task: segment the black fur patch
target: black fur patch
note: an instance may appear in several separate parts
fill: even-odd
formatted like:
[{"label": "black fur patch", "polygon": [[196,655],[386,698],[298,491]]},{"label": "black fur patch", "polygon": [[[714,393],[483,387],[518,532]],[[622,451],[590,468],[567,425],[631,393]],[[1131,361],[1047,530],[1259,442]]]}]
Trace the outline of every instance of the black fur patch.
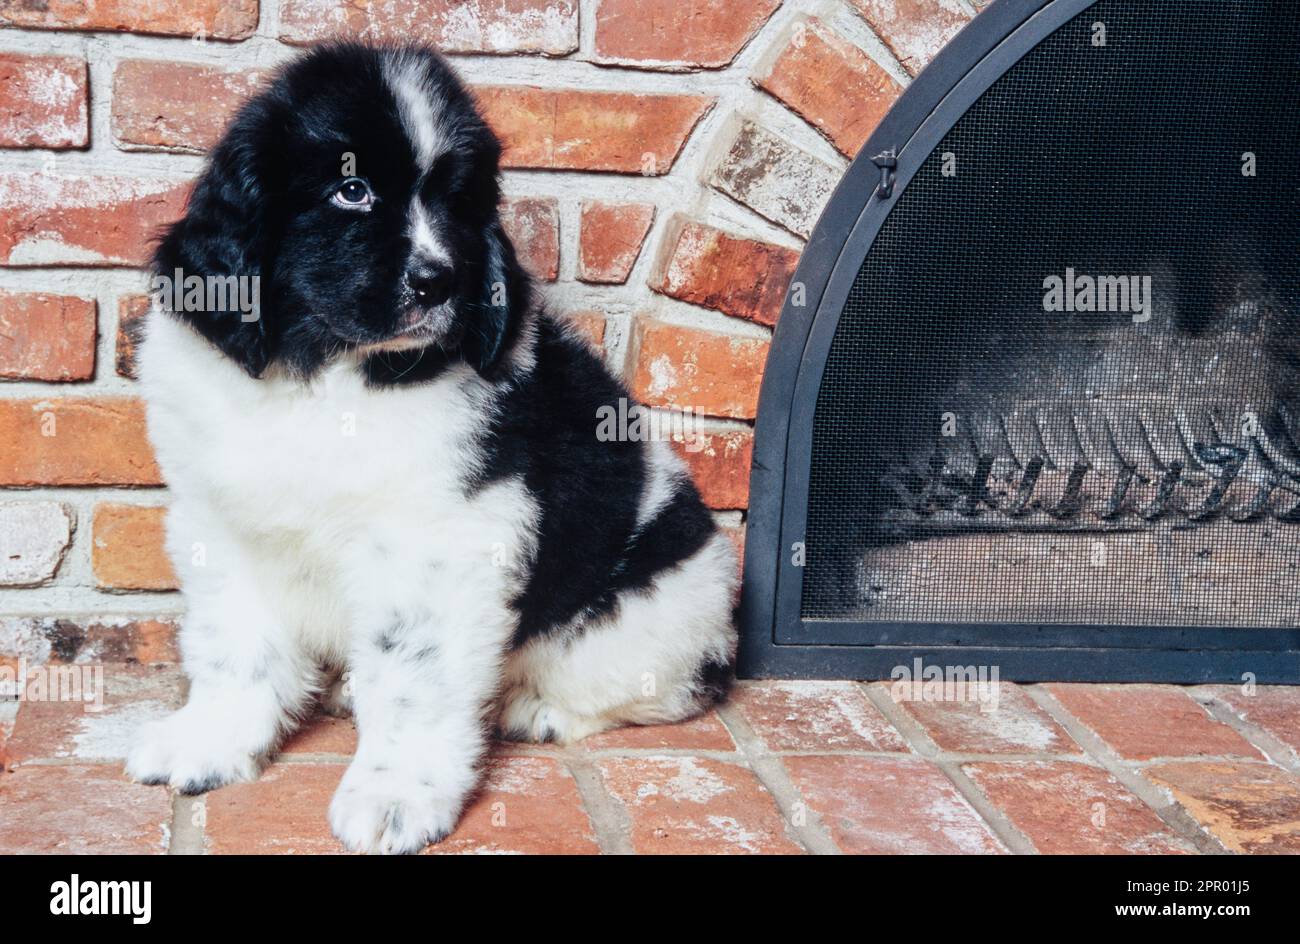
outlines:
[{"label": "black fur patch", "polygon": [[540,508],[537,553],[523,590],[514,602],[520,617],[516,645],[583,615],[592,618],[612,611],[619,593],[647,588],[656,575],[694,554],[714,532],[714,524],[691,482],[683,480],[676,493],[640,533],[636,530],[637,509],[648,480],[645,443],[598,440],[598,410],[631,396],[583,343],[567,335],[547,317],[539,323],[536,370],[508,387],[483,448],[487,455],[486,472],[470,489],[507,477],[520,476]]},{"label": "black fur patch", "polygon": [[363,363],[363,369],[368,383],[376,388],[428,382],[440,376],[454,360],[440,348],[427,347],[412,351],[378,352],[367,357]]},{"label": "black fur patch", "polygon": [[177,792],[185,796],[195,796],[209,792],[225,785],[228,780],[218,775],[212,774],[200,779],[190,780],[178,788]]},{"label": "black fur patch", "polygon": [[693,687],[699,695],[702,705],[715,703],[725,699],[735,681],[734,664],[730,661],[710,659],[703,662],[697,669]]}]

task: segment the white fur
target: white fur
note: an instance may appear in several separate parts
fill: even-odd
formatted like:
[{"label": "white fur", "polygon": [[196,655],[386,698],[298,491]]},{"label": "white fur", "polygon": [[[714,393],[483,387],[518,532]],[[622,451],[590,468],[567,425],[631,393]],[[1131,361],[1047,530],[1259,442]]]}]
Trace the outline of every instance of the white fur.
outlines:
[{"label": "white fur", "polygon": [[[422,175],[428,173],[437,159],[449,146],[448,136],[433,106],[435,99],[430,90],[426,63],[420,58],[395,55],[385,61],[384,72],[386,81],[398,104],[400,119],[409,139],[414,145],[418,169]],[[408,212],[408,235],[415,250],[426,258],[447,264],[452,261],[446,246],[439,238],[422,202],[418,197],[412,199]]]},{"label": "white fur", "polygon": [[451,255],[441,239],[436,234],[428,213],[420,199],[417,197],[412,199],[408,212],[408,235],[417,256],[447,265],[452,263]]},{"label": "white fur", "polygon": [[647,443],[648,473],[645,486],[639,502],[636,523],[636,528],[640,530],[653,520],[674,496],[679,482],[685,478],[686,473],[682,463],[665,440],[652,440]]},{"label": "white fur", "polygon": [[384,76],[397,101],[402,124],[415,148],[421,171],[426,173],[447,145],[445,132],[434,108],[435,97],[430,94],[427,64],[418,56],[391,55],[385,59]]},{"label": "white fur", "polygon": [[[736,576],[733,549],[721,534],[645,592],[627,594],[614,614],[583,628],[539,639],[510,654],[516,617],[508,602],[521,585],[521,566],[533,553],[537,510],[520,481],[507,479],[466,498],[462,485],[476,458],[466,441],[490,415],[491,388],[466,366],[452,367],[430,383],[386,389],[367,388],[355,361],[344,357],[305,383],[273,369],[254,381],[187,326],[155,311],[140,349],[140,369],[153,442],[175,499],[168,518],[168,545],[189,608],[180,643],[192,687],[187,706],[143,733],[127,767],[135,778],[192,790],[256,776],[261,761],[327,683],[321,665],[345,669],[360,736],[358,750],[330,806],[332,829],[350,849],[411,852],[453,828],[485,751],[484,714],[498,710],[520,730],[572,739],[619,724],[677,720],[696,711],[690,682],[704,652],[725,661],[735,645],[729,614]],[[665,500],[673,480],[684,473],[672,450],[656,448],[643,508],[648,513]],[[521,335],[527,348],[535,333],[531,323]]]}]

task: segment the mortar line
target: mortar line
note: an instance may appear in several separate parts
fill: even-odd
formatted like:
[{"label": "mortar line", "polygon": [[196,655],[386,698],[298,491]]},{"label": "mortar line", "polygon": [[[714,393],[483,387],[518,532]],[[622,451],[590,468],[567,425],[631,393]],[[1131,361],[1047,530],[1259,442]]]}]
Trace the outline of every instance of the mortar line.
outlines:
[{"label": "mortar line", "polygon": [[1040,852],[1033,843],[987,796],[961,768],[962,761],[945,755],[920,724],[875,685],[865,682],[859,683],[866,696],[897,730],[907,745],[918,755],[936,765],[994,834],[1012,854],[1035,855]]},{"label": "mortar line", "polygon": [[[960,753],[939,750],[935,755],[937,759],[959,763],[1004,762],[1037,762],[1066,761],[1099,766],[1084,754],[1068,754],[1020,753],[1016,754]],[[725,761],[745,759],[739,752],[708,749],[611,747],[589,752],[598,757],[696,756]],[[786,758],[815,757],[821,756],[872,759],[895,759],[902,756],[899,751],[854,749],[850,748],[828,748],[823,750],[817,749],[763,750],[757,756]]]},{"label": "mortar line", "polygon": [[635,855],[631,837],[631,820],[628,812],[621,802],[608,791],[596,763],[581,748],[569,747],[559,752],[559,759],[575,781],[581,802],[603,854]]},{"label": "mortar line", "polygon": [[835,842],[820,815],[806,799],[792,781],[780,757],[769,752],[751,726],[733,705],[723,702],[717,706],[717,713],[739,749],[739,753],[778,808],[788,835],[808,852],[817,855],[843,855],[842,851]]},{"label": "mortar line", "polygon": [[1187,694],[1195,700],[1215,719],[1231,727],[1247,741],[1263,753],[1270,763],[1294,774],[1300,774],[1300,753],[1260,726],[1237,714],[1233,707],[1210,692],[1199,692],[1191,689]]},{"label": "mortar line", "polygon": [[170,839],[167,850],[167,855],[206,855],[206,795],[186,796],[172,791],[172,816],[170,830]]},{"label": "mortar line", "polygon": [[275,754],[266,765],[266,769],[273,765],[307,765],[350,764],[354,756],[333,752],[296,752],[288,754]]},{"label": "mortar line", "polygon": [[1172,796],[1166,797],[1160,789],[1142,776],[1141,769],[1126,765],[1119,756],[1103,738],[1085,725],[1071,713],[1044,686],[1028,685],[1021,688],[1039,707],[1045,711],[1113,777],[1155,813],[1176,835],[1189,841],[1198,852],[1209,855],[1230,854],[1214,836],[1202,827]]},{"label": "mortar line", "polygon": [[[773,751],[759,748],[752,753],[736,750],[657,747],[610,747],[579,751],[573,756],[596,762],[601,760],[671,758],[699,758],[734,764],[757,758],[792,758],[825,757],[889,760],[908,755],[896,751],[879,751],[839,748]],[[973,763],[1071,763],[1107,769],[1090,756],[1085,754],[1018,753],[1012,754],[966,753],[937,750],[930,759],[959,765]],[[1236,763],[1263,767],[1275,766],[1266,761],[1230,755],[1205,755],[1192,758],[1177,756],[1154,758],[1141,761],[1119,761],[1120,765],[1136,772],[1145,767],[1177,762]],[[349,764],[354,755],[336,752],[293,752],[275,754],[269,763],[277,765]],[[53,766],[110,765],[122,763],[124,758],[110,756],[94,757],[70,756],[66,757],[35,757],[24,759],[21,764],[33,766]],[[524,757],[562,759],[563,753],[541,746],[522,744],[493,747],[490,756],[494,758]]]}]

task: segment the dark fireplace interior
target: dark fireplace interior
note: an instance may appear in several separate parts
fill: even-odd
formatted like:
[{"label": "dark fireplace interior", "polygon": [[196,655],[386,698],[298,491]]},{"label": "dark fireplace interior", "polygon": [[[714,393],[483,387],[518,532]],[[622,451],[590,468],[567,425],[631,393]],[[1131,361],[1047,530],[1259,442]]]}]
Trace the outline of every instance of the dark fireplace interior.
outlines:
[{"label": "dark fireplace interior", "polygon": [[1300,613],[1300,239],[1300,122],[1300,16],[1274,3],[1108,2],[1085,10],[1012,67],[949,131],[902,194],[865,258],[836,331],[816,404],[801,611],[805,619],[1109,623],[1173,626],[1294,626]]}]

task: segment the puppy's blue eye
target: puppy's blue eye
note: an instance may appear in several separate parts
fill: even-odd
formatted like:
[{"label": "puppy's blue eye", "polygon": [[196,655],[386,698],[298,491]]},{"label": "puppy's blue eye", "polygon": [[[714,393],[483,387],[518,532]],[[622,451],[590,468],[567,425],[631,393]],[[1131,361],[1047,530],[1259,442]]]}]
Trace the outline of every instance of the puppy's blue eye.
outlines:
[{"label": "puppy's blue eye", "polygon": [[353,177],[345,180],[332,195],[331,200],[337,205],[352,209],[367,209],[375,202],[375,197],[368,184],[362,179]]}]

